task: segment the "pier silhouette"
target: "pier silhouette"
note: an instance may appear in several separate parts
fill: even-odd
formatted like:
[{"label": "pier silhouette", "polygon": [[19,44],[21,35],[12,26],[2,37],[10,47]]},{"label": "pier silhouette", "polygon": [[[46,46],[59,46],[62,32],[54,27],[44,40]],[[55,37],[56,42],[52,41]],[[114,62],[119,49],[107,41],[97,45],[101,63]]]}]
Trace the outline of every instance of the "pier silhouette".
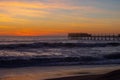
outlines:
[{"label": "pier silhouette", "polygon": [[69,33],[68,36],[69,39],[78,40],[99,40],[112,41],[120,41],[120,34],[109,34],[95,35],[87,33]]}]

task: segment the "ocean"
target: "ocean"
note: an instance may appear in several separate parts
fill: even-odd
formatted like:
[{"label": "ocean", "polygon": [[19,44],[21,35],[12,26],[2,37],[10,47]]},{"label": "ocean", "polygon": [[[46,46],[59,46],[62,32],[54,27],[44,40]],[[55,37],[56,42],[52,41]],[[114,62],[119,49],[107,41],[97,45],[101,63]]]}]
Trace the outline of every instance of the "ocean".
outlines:
[{"label": "ocean", "polygon": [[44,66],[60,66],[79,65],[103,65],[120,64],[120,42],[118,41],[97,41],[91,40],[93,41],[87,40],[71,40],[64,36],[58,37],[38,37],[40,36],[34,37],[15,37],[5,36],[7,37],[2,36],[1,38],[0,36],[0,67],[4,68],[7,67],[7,68],[12,67],[21,67]]}]

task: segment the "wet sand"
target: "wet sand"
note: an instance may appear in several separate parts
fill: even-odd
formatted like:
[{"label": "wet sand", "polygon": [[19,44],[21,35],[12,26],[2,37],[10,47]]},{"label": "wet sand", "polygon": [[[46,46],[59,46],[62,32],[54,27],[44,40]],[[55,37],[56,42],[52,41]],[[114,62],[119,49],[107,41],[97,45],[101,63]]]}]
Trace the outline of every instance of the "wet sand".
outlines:
[{"label": "wet sand", "polygon": [[81,76],[77,76],[65,77],[52,79],[45,79],[48,80],[120,80],[120,70],[114,70],[114,71],[104,74],[97,75],[93,75]]},{"label": "wet sand", "polygon": [[[95,80],[92,78],[98,77],[103,74],[107,74],[109,72],[120,69],[120,66],[114,65],[116,66],[62,66],[56,67],[58,66],[48,67],[31,67],[21,68],[5,69],[0,69],[0,80],[85,80],[89,79],[90,80],[90,79]],[[86,78],[88,79],[83,79]],[[102,80],[104,80],[103,78]]]}]

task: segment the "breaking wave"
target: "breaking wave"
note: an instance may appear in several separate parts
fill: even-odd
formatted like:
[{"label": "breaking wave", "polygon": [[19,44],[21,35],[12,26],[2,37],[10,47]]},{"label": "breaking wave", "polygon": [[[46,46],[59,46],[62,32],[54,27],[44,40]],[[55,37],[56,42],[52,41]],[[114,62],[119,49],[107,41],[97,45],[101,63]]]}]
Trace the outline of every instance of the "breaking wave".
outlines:
[{"label": "breaking wave", "polygon": [[95,56],[97,57],[93,56],[87,56],[71,57],[38,57],[40,56],[32,57],[27,57],[29,58],[25,57],[13,57],[15,56],[11,57],[0,57],[0,67],[8,68],[13,67],[20,67],[35,66],[64,66],[68,65],[66,66],[71,65],[97,65],[112,64],[120,64],[120,53],[116,53],[104,55],[101,57]]}]

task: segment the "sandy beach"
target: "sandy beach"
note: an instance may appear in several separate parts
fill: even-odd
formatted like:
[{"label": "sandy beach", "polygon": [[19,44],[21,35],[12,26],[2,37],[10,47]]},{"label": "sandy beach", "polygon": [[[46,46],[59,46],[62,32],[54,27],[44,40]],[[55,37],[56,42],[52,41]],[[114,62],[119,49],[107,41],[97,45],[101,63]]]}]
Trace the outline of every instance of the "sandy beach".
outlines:
[{"label": "sandy beach", "polygon": [[[99,75],[108,73],[115,70],[119,70],[120,68],[120,66],[114,65],[116,66],[112,66],[113,65],[109,66],[60,66],[56,67],[58,66],[48,67],[34,67],[18,68],[14,69],[16,68],[12,69],[11,68],[9,69],[0,69],[0,80],[74,80],[72,79],[77,80],[81,80],[81,77],[79,76],[83,76],[82,78],[86,77],[86,76],[90,79],[89,77],[98,77]],[[84,79],[82,80],[86,80],[88,79]],[[91,76],[92,75],[94,76]]]}]

